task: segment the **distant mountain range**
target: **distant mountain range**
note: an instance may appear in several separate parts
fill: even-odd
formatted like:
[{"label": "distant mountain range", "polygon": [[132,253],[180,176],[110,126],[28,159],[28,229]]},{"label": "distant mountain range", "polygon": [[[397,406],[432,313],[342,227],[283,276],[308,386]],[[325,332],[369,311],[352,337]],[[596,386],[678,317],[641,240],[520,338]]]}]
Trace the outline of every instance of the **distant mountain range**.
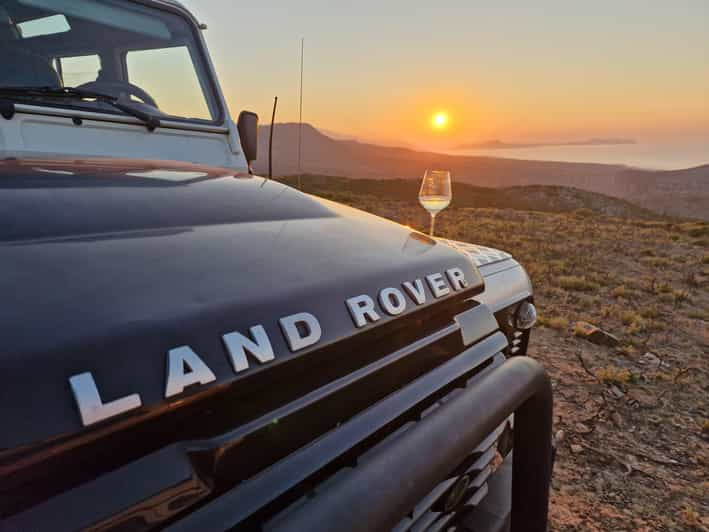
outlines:
[{"label": "distant mountain range", "polygon": [[[363,143],[351,140],[334,140],[307,123],[303,125],[301,170],[298,166],[298,124],[287,123],[275,125],[273,152],[273,173],[278,176],[294,175],[298,173],[377,179],[402,178],[420,179],[427,168],[449,169],[457,181],[485,187],[507,187],[533,185],[562,185],[618,197],[660,213],[677,216],[709,219],[709,164],[690,169],[673,171],[656,171],[632,169],[621,165],[521,160],[482,156],[457,156]],[[260,154],[254,168],[262,175],[268,171],[268,146],[269,126],[261,126],[260,131]]]},{"label": "distant mountain range", "polygon": [[458,145],[455,149],[461,150],[474,149],[505,149],[530,148],[568,146],[598,146],[621,145],[636,144],[635,139],[613,138],[594,138],[582,140],[553,142],[527,143],[510,143],[495,139],[483,142]]},{"label": "distant mountain range", "polygon": [[[566,186],[555,186],[533,185],[521,187],[497,188],[480,187],[456,182],[452,206],[458,208],[484,208],[507,209],[549,212],[579,212],[585,211],[608,216],[652,220],[656,220],[661,217],[652,211],[637,206],[625,200]],[[350,203],[353,197],[366,198],[384,198],[419,206],[417,197],[420,183],[411,179],[360,179],[326,176],[306,175],[301,178],[294,176],[281,178],[281,181],[296,187],[299,181],[303,191],[345,203]],[[428,215],[421,209],[422,217],[427,219]]]}]

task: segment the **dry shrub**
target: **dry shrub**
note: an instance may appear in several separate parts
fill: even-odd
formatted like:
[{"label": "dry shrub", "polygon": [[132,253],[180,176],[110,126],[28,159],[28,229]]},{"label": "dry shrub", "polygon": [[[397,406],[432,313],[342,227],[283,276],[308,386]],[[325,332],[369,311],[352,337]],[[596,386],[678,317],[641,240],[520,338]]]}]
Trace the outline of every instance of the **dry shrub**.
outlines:
[{"label": "dry shrub", "polygon": [[709,224],[701,222],[691,222],[687,223],[679,224],[677,228],[681,232],[691,237],[698,238],[698,237],[709,236]]},{"label": "dry shrub", "polygon": [[617,316],[624,325],[630,325],[635,322],[642,320],[641,316],[633,311],[620,311]]},{"label": "dry shrub", "polygon": [[631,293],[626,287],[625,285],[620,285],[612,290],[611,293],[612,296],[618,298],[627,298]]},{"label": "dry shrub", "polygon": [[675,308],[679,308],[682,304],[690,300],[690,297],[688,292],[680,290],[675,290],[673,293],[673,301]]},{"label": "dry shrub", "polygon": [[698,511],[694,509],[687,505],[685,505],[680,511],[680,517],[683,524],[690,527],[701,530],[703,526],[701,515]]},{"label": "dry shrub", "polygon": [[586,208],[580,208],[573,211],[573,214],[577,217],[584,218],[588,218],[594,216],[594,211],[590,209]]},{"label": "dry shrub", "polygon": [[650,266],[655,267],[668,266],[672,264],[672,262],[669,258],[661,257],[651,256],[653,257],[641,257],[640,261]]},{"label": "dry shrub", "polygon": [[632,333],[636,335],[646,331],[648,328],[648,324],[643,320],[637,320],[630,323],[626,328],[627,333],[632,335]]},{"label": "dry shrub", "polygon": [[627,369],[611,365],[609,365],[596,371],[596,375],[599,379],[608,384],[624,384],[632,382],[636,380],[635,375]]},{"label": "dry shrub", "polygon": [[661,293],[658,297],[661,302],[668,303],[674,303],[675,301],[674,295],[671,293]]},{"label": "dry shrub", "polygon": [[558,281],[559,285],[566,290],[579,291],[589,291],[587,292],[595,291],[599,288],[598,284],[588,280],[586,277],[574,276],[559,276]]},{"label": "dry shrub", "polygon": [[619,346],[617,349],[618,352],[626,356],[630,356],[636,353],[637,351],[635,347],[631,344],[626,344]]},{"label": "dry shrub", "polygon": [[657,318],[662,314],[655,304],[651,305],[645,306],[639,310],[639,314],[643,317],[652,319]]},{"label": "dry shrub", "polygon": [[557,330],[567,329],[569,323],[567,319],[559,316],[548,318],[541,316],[538,319],[538,323],[542,326]]},{"label": "dry shrub", "polygon": [[709,321],[709,312],[700,310],[693,310],[688,313],[687,316],[692,319],[702,320],[705,321]]}]

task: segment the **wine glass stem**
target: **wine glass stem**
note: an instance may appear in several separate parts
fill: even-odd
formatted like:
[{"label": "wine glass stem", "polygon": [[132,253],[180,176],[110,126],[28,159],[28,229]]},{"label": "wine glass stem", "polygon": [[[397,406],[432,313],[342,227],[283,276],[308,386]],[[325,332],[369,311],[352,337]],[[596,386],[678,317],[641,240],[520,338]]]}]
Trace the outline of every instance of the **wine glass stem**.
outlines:
[{"label": "wine glass stem", "polygon": [[430,232],[430,236],[432,237],[434,236],[435,224],[436,214],[432,212],[431,217]]}]

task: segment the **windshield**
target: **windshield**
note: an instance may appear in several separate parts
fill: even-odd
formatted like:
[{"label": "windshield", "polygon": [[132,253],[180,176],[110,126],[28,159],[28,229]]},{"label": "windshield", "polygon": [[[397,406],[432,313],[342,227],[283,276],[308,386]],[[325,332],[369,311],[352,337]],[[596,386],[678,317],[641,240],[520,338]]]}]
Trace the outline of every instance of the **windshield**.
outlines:
[{"label": "windshield", "polygon": [[[0,0],[0,88],[17,87],[35,87],[52,88],[75,87],[128,100],[163,118],[182,120],[216,121],[221,117],[193,25],[176,14],[127,1],[99,0]],[[104,101],[62,101],[33,94],[32,104],[60,106],[110,113],[119,112]]]}]

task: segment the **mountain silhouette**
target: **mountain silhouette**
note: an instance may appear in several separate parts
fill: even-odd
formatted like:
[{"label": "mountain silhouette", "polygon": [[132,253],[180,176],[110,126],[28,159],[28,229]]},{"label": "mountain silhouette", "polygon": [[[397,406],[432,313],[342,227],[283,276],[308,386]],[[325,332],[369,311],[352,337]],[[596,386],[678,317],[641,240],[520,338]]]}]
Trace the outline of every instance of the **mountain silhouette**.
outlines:
[{"label": "mountain silhouette", "polygon": [[[709,219],[709,165],[679,171],[660,171],[638,170],[614,164],[579,163],[509,159],[498,157],[449,155],[397,147],[389,147],[349,140],[336,140],[324,134],[310,124],[302,124],[302,141],[301,170],[298,166],[298,139],[299,125],[295,123],[277,123],[274,130],[273,153],[273,173],[277,176],[297,175],[302,169],[303,174],[385,179],[392,178],[420,179],[426,169],[450,169],[455,180],[479,186],[492,187],[505,187],[535,185],[556,185],[569,186],[619,197],[665,214]],[[261,126],[259,133],[259,157],[255,164],[256,171],[263,176],[268,172],[268,139],[271,126]]]}]

